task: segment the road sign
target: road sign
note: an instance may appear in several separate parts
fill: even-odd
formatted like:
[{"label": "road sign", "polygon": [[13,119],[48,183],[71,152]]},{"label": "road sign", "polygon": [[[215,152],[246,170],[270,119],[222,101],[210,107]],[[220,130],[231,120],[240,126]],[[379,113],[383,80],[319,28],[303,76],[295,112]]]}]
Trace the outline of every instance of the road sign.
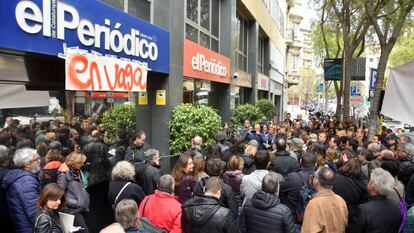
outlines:
[{"label": "road sign", "polygon": [[323,84],[321,83],[322,84],[318,84],[317,87],[317,92],[323,92]]},{"label": "road sign", "polygon": [[374,96],[375,82],[376,82],[377,74],[377,69],[373,69],[372,67],[370,74],[370,81],[369,96],[372,97]]}]

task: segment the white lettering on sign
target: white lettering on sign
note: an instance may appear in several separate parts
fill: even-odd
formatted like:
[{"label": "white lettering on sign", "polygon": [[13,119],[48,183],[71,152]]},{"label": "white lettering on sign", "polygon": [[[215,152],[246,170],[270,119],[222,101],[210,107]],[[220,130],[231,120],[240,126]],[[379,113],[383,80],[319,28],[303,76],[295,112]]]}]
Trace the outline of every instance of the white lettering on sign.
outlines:
[{"label": "white lettering on sign", "polygon": [[212,58],[208,61],[203,54],[197,53],[196,55],[192,57],[192,69],[198,71],[200,71],[223,77],[227,77],[227,70],[225,66],[219,61],[216,61],[216,59]]},{"label": "white lettering on sign", "polygon": [[102,56],[83,52],[76,49],[69,49],[66,50],[65,57],[66,61],[65,64],[66,68],[65,89],[67,90],[100,91],[111,91],[134,92],[146,91],[147,81],[147,75],[148,69],[146,63],[142,63],[124,60],[113,57]]},{"label": "white lettering on sign", "polygon": [[61,1],[51,0],[43,0],[43,5],[42,9],[31,0],[23,0],[18,3],[15,10],[15,17],[20,28],[24,31],[31,34],[36,34],[42,32],[45,37],[56,37],[55,30],[57,30],[57,38],[61,40],[65,40],[65,34],[66,30],[76,30],[80,42],[85,46],[93,46],[97,48],[102,48],[118,53],[123,52],[128,55],[156,61],[158,58],[158,45],[153,41],[149,41],[150,36],[140,33],[140,31],[132,28],[128,33],[124,34],[120,31],[122,24],[118,22],[114,23],[111,30],[111,19],[105,19],[104,25],[93,23],[86,19],[81,18],[76,8],[68,4]]}]

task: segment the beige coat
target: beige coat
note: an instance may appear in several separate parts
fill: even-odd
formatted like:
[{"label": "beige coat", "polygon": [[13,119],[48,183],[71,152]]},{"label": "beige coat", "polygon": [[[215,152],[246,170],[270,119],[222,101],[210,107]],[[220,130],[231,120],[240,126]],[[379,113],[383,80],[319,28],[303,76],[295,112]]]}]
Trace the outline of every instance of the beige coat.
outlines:
[{"label": "beige coat", "polygon": [[344,233],[347,225],[348,219],[348,214],[347,207],[345,201],[341,197],[337,195],[331,190],[322,190],[307,204],[304,215],[304,219],[301,232],[304,233]]}]

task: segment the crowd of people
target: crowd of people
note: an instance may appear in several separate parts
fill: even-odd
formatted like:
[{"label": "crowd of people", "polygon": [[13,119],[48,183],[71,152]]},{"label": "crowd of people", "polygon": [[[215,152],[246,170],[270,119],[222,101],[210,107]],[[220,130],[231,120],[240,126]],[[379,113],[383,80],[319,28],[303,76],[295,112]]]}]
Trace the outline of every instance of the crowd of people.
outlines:
[{"label": "crowd of people", "polygon": [[247,118],[241,128],[230,129],[227,124],[215,135],[216,142],[207,148],[203,144],[203,138],[195,134],[190,147],[179,156],[170,174],[162,174],[160,167],[160,152],[147,144],[145,132],[139,131],[130,139],[124,129],[118,129],[116,143],[109,146],[104,137],[106,128],[95,118],[72,118],[70,123],[52,121],[23,125],[9,117],[5,128],[0,130],[0,223],[3,232],[32,233],[65,233],[61,213],[74,215],[74,225],[79,233],[155,232],[234,233],[301,232],[305,233],[414,232],[414,171],[414,146],[409,135],[395,132],[384,127],[381,133],[369,139],[365,125],[351,117],[341,122],[337,117],[314,115],[306,122],[299,113],[294,120],[287,113],[284,121],[274,123],[265,121],[251,125]]}]

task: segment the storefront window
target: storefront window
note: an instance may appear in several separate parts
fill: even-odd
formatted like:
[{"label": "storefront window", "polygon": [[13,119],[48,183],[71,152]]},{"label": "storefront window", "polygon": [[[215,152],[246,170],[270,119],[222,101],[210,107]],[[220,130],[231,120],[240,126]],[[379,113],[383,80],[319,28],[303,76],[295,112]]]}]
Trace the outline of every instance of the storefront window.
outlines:
[{"label": "storefront window", "polygon": [[241,104],[240,97],[240,90],[241,88],[237,86],[232,86],[231,88],[231,92],[230,109],[233,110],[234,110],[237,106]]},{"label": "storefront window", "polygon": [[[186,38],[216,52],[219,52],[219,10],[220,0],[186,0],[186,22],[185,24]],[[211,14],[214,12],[215,17]]]},{"label": "storefront window", "polygon": [[211,94],[211,85],[209,81],[196,80],[190,79],[185,79],[183,83],[183,102],[186,103],[191,103],[197,105],[208,105],[209,103],[209,98]]}]

